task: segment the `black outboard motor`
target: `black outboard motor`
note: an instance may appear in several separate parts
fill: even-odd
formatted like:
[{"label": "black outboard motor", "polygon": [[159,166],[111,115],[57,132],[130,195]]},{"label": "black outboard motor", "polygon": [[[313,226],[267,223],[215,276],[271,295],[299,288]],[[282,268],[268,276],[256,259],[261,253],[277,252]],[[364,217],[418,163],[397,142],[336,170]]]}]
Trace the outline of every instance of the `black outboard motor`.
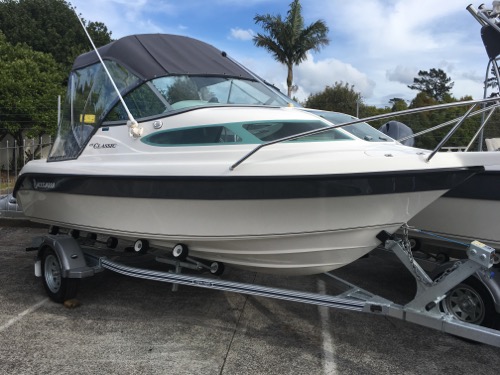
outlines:
[{"label": "black outboard motor", "polygon": [[[383,133],[396,140],[407,137],[413,135],[412,129],[406,125],[400,122],[396,121],[390,121],[385,124],[378,129]],[[414,138],[410,138],[400,142],[404,145],[409,146],[414,146]]]}]

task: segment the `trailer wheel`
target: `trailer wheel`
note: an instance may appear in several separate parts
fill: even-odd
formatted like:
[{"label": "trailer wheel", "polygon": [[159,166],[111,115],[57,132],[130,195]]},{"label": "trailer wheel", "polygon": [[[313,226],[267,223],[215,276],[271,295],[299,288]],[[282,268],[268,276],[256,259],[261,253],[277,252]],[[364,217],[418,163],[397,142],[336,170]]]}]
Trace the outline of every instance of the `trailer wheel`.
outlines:
[{"label": "trailer wheel", "polygon": [[52,224],[49,228],[48,233],[52,235],[57,235],[59,233],[60,229],[58,226],[52,226]]},{"label": "trailer wheel", "polygon": [[210,273],[214,275],[219,276],[223,274],[225,267],[224,269],[224,264],[220,262],[215,262],[215,261],[210,264]]},{"label": "trailer wheel", "polygon": [[43,252],[42,261],[42,269],[43,273],[42,278],[44,287],[48,295],[54,302],[61,303],[76,296],[77,291],[80,279],[62,278],[62,270],[60,262],[55,252],[52,249],[48,248]]},{"label": "trailer wheel", "polygon": [[411,251],[416,251],[420,250],[421,246],[421,242],[419,239],[411,237],[409,237],[409,239],[410,247]]},{"label": "trailer wheel", "polygon": [[186,259],[188,255],[188,248],[185,244],[179,243],[175,245],[172,250],[172,256],[177,259],[182,261],[186,260]]},{"label": "trailer wheel", "polygon": [[109,237],[106,242],[106,246],[111,249],[113,249],[117,247],[118,243],[118,239],[115,237]]},{"label": "trailer wheel", "polygon": [[147,240],[141,239],[139,239],[135,241],[134,246],[133,248],[136,253],[146,254],[149,249],[149,243]]},{"label": "trailer wheel", "polygon": [[441,310],[452,315],[456,318],[462,321],[483,326],[490,328],[495,328],[497,316],[493,300],[486,288],[479,280],[474,277],[469,277],[450,291],[446,297],[440,304]]},{"label": "trailer wheel", "polygon": [[442,264],[446,263],[450,261],[450,258],[448,254],[443,253],[439,253],[435,255],[435,259],[438,263]]}]

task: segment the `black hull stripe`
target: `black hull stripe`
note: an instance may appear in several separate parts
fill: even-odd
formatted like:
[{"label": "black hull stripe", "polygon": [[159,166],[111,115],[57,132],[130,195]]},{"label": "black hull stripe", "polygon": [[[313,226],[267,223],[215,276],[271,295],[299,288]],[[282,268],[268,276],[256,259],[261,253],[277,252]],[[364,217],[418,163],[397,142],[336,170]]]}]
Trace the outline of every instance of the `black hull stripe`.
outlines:
[{"label": "black hull stripe", "polygon": [[500,171],[484,171],[486,172],[474,176],[455,188],[446,193],[445,197],[485,200],[500,200]]},{"label": "black hull stripe", "polygon": [[483,170],[480,166],[469,168],[416,171],[403,171],[380,173],[347,174],[343,175],[247,177],[187,177],[143,176],[113,176],[26,174],[22,175],[17,182],[15,191],[24,190],[31,190],[71,194],[114,197],[127,197],[157,199],[245,200],[266,199],[287,199],[356,196],[440,190],[449,189],[461,183],[474,174]]}]

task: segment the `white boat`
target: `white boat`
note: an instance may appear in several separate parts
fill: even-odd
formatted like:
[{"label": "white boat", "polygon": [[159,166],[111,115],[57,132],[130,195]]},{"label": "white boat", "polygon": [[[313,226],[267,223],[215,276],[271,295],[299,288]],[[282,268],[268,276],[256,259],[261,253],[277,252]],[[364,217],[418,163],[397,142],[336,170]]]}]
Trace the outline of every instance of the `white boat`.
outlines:
[{"label": "white boat", "polygon": [[[393,142],[371,142],[352,136],[347,130],[330,128],[332,124],[319,116],[288,106],[291,102],[212,46],[187,37],[155,34],[125,37],[99,49],[100,54],[91,52],[76,58],[69,80],[68,92],[56,141],[47,160],[30,161],[21,171],[14,193],[26,217],[33,221],[127,239],[148,241],[152,247],[188,246],[190,256],[262,272],[298,275],[320,273],[343,266],[363,256],[379,244],[376,235],[383,230],[392,233],[444,193],[490,164],[498,163],[500,153],[486,160],[474,154],[439,153],[429,161],[430,151],[416,149]],[[126,105],[121,102],[99,60],[101,55]]]},{"label": "white boat", "polygon": [[498,220],[500,212],[500,193],[498,189],[498,183],[500,179],[500,165],[487,167],[486,171],[473,177],[457,187],[451,190],[430,205],[410,220],[409,225],[419,230],[410,234],[412,238],[434,245],[447,247],[452,249],[465,250],[470,241],[477,240],[500,251],[500,226]]},{"label": "white boat", "polygon": [[[416,240],[421,240],[426,243],[452,249],[464,250],[466,245],[472,240],[478,240],[500,251],[500,227],[498,218],[500,214],[500,191],[498,187],[500,180],[500,164],[487,166],[485,172],[474,176],[463,184],[449,191],[414,217],[408,224],[420,230],[410,234]],[[470,4],[467,8],[482,26],[481,33],[489,58],[489,62],[487,66],[485,82],[491,82],[485,86],[484,98],[496,97],[500,81],[498,59],[500,52],[500,29],[496,13],[488,9],[482,5],[478,11]],[[476,139],[482,144],[483,129],[487,126],[496,107],[491,107],[492,111],[485,111],[478,132],[464,149],[469,150]],[[487,150],[482,153],[486,159],[493,152],[499,152],[499,139],[485,139]],[[416,246],[421,245],[415,242]]]}]

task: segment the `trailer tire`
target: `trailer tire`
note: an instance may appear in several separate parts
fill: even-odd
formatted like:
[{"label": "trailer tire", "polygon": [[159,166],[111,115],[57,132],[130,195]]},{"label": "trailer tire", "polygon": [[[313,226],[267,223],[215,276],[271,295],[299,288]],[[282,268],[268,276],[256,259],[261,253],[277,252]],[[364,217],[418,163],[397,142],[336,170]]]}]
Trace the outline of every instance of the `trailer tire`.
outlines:
[{"label": "trailer tire", "polygon": [[106,246],[111,249],[115,249],[117,247],[118,243],[118,239],[115,237],[109,237],[106,242]]},{"label": "trailer tire", "polygon": [[52,224],[49,228],[48,233],[51,235],[55,235],[59,234],[60,228],[57,226],[52,226]]},{"label": "trailer tire", "polygon": [[57,255],[51,248],[47,248],[43,251],[42,258],[42,279],[44,287],[50,299],[58,303],[62,303],[67,300],[74,298],[76,295],[80,279],[63,278],[61,264]]},{"label": "trailer tire", "polygon": [[210,264],[210,273],[213,275],[219,276],[222,275],[225,269],[224,264],[221,262],[217,262],[215,261]]},{"label": "trailer tire", "polygon": [[443,264],[449,262],[450,260],[450,259],[449,255],[441,252],[441,253],[436,254],[435,258],[436,260],[439,264]]},{"label": "trailer tire", "polygon": [[176,259],[180,260],[181,261],[185,261],[188,256],[189,251],[187,246],[185,244],[179,243],[175,245],[172,250],[172,256]]},{"label": "trailer tire", "polygon": [[414,238],[415,237],[410,237],[408,238],[410,245],[411,251],[417,251],[421,249],[421,243],[420,239]]},{"label": "trailer tire", "polygon": [[145,254],[148,252],[149,248],[149,243],[147,240],[143,239],[139,239],[135,241],[133,248],[135,253]]},{"label": "trailer tire", "polygon": [[440,302],[440,307],[443,312],[446,312],[458,319],[465,322],[479,325],[490,328],[497,328],[498,315],[496,312],[494,302],[490,294],[484,285],[476,278],[471,276],[450,290],[444,300]]}]

